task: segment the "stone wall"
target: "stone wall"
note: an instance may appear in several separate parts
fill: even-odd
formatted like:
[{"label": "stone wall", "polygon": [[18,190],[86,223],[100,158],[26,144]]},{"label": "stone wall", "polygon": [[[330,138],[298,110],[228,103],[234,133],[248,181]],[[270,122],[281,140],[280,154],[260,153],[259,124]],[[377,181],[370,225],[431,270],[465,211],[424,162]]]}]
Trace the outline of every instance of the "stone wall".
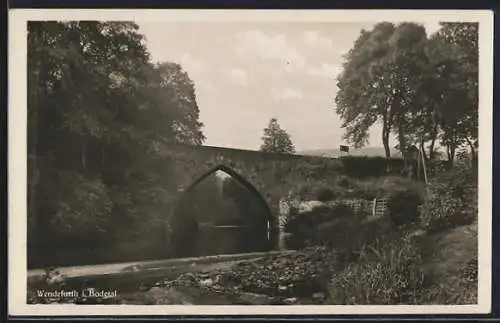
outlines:
[{"label": "stone wall", "polygon": [[171,178],[166,178],[167,187],[171,193],[171,203],[164,209],[167,222],[174,213],[176,205],[181,198],[184,192],[192,187],[205,177],[219,170],[225,171],[234,177],[238,177],[243,180],[260,194],[267,205],[272,216],[271,223],[273,239],[273,244],[277,249],[278,221],[280,199],[304,184],[314,187],[314,182],[323,183],[328,180],[335,181],[334,171],[339,165],[337,159],[321,157],[280,154],[207,146],[170,145],[162,148],[167,164],[173,169]]}]

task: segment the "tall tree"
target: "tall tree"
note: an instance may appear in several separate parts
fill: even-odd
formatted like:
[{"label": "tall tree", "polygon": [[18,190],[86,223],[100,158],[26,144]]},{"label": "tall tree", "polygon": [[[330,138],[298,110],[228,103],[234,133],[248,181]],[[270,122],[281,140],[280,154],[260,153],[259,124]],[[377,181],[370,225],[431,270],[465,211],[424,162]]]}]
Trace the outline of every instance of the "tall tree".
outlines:
[{"label": "tall tree", "polygon": [[295,153],[295,148],[290,136],[285,130],[280,127],[276,118],[272,118],[267,126],[264,130],[264,136],[262,137],[263,143],[259,149],[264,152],[281,153],[291,154]]},{"label": "tall tree", "polygon": [[439,117],[441,130],[441,143],[446,147],[449,161],[452,164],[458,148],[465,144],[468,145],[474,159],[476,155],[478,134],[478,23],[442,23],[441,28],[431,39],[431,50],[430,56],[435,65],[439,68],[439,72],[434,81],[435,86],[441,90],[439,96],[435,98],[436,103],[436,111]]},{"label": "tall tree", "polygon": [[424,127],[428,124],[428,115],[422,112],[424,108],[420,99],[424,93],[422,90],[426,80],[425,70],[428,65],[428,60],[425,51],[425,47],[427,40],[425,29],[423,26],[412,23],[401,23],[397,28],[391,39],[393,45],[391,49],[391,62],[393,67],[392,74],[396,91],[396,100],[397,109],[394,114],[397,126],[394,130],[399,142],[399,149],[404,156],[408,153],[413,146],[417,143],[420,136],[424,131]]},{"label": "tall tree", "polygon": [[433,159],[436,154],[435,146],[438,139],[447,148],[449,160],[453,160],[457,148],[467,142],[473,154],[477,148],[477,83],[478,58],[477,39],[477,24],[467,23],[443,23],[441,29],[428,40],[424,27],[414,23],[402,23],[396,26],[390,23],[385,22],[377,24],[371,31],[363,30],[346,57],[337,85],[339,90],[335,99],[337,112],[343,121],[342,127],[346,129],[344,137],[357,148],[368,143],[370,127],[377,122],[382,123],[382,141],[388,158],[390,155],[389,134],[394,133],[398,142],[397,148],[406,156],[410,148],[419,145],[425,153],[426,143],[429,151],[426,158]]},{"label": "tall tree", "polygon": [[425,80],[421,72],[428,62],[425,54],[426,34],[423,26],[412,23],[403,23],[396,26],[390,23],[385,22],[377,24],[371,31],[362,31],[348,55],[344,64],[344,70],[338,80],[339,91],[336,97],[337,111],[343,121],[342,126],[347,129],[344,138],[359,148],[367,143],[369,138],[368,129],[377,122],[382,123],[382,140],[386,153],[386,157],[390,157],[389,137],[391,133],[395,134],[398,140],[398,148],[404,156],[409,148],[415,143],[414,128],[418,127],[416,123],[425,124],[418,115],[420,104],[418,97]]},{"label": "tall tree", "polygon": [[[75,236],[88,234],[87,230],[95,230],[97,223],[92,219],[98,215],[100,225],[110,216],[109,207],[95,207],[99,214],[92,214],[91,199],[82,198],[87,194],[111,201],[108,190],[97,189],[105,186],[102,171],[116,154],[106,154],[107,147],[129,145],[134,142],[122,134],[135,128],[126,126],[134,123],[130,113],[135,104],[134,97],[138,92],[135,85],[142,80],[142,67],[147,66],[149,58],[140,36],[134,32],[137,27],[129,23],[61,22],[30,22],[28,26],[28,85],[29,153],[32,158],[33,173],[37,172],[39,181],[31,185],[31,193],[37,192],[32,201],[31,213],[37,212],[37,224],[42,234],[48,234],[49,230],[73,231]],[[121,75],[121,85],[116,84],[112,75]],[[101,226],[97,231],[104,231]]]},{"label": "tall tree", "polygon": [[343,65],[343,71],[337,79],[338,92],[335,98],[336,111],[343,121],[342,126],[346,131],[343,137],[357,148],[361,147],[368,143],[370,127],[378,121],[382,124],[382,140],[386,153],[386,157],[390,157],[389,137],[393,126],[393,113],[392,109],[394,98],[394,91],[391,79],[391,72],[387,57],[391,46],[389,41],[396,27],[391,23],[378,23],[371,31],[362,30],[352,49],[346,54],[346,60]]},{"label": "tall tree", "polygon": [[188,144],[201,145],[206,139],[201,130],[203,124],[199,121],[200,111],[196,100],[195,87],[193,82],[179,64],[166,62],[155,65],[155,71],[159,79],[152,83],[153,90],[159,93],[160,105],[166,106],[165,110],[174,112],[172,125],[175,135],[175,141]]},{"label": "tall tree", "polygon": [[145,223],[149,221],[137,221],[141,214],[153,214],[146,209],[163,202],[167,194],[164,180],[170,171],[156,149],[159,142],[181,142],[199,144],[203,142],[193,84],[179,66],[169,64],[157,66],[152,65],[142,36],[138,32],[138,26],[128,22],[28,22],[28,147],[29,169],[28,215],[31,231],[28,239],[33,240],[33,232],[39,232],[40,240],[97,242],[111,235],[129,237],[138,229],[133,223]]}]

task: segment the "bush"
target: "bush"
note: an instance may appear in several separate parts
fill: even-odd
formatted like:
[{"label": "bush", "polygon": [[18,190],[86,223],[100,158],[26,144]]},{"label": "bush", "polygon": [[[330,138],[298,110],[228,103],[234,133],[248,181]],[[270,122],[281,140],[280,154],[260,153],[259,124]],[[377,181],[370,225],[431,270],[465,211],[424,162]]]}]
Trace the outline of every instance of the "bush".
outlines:
[{"label": "bush", "polygon": [[393,222],[397,225],[402,225],[406,224],[411,223],[419,219],[419,208],[422,202],[422,198],[418,192],[414,190],[401,190],[390,195],[387,204],[389,214]]},{"label": "bush", "polygon": [[422,214],[422,221],[425,227],[431,231],[439,231],[458,226],[472,223],[477,220],[477,210],[478,206],[477,195],[477,170],[466,167],[457,167],[437,176],[429,185],[429,190]]},{"label": "bush", "polygon": [[387,174],[400,175],[405,168],[405,164],[412,164],[416,170],[417,160],[405,160],[401,158],[388,158],[376,156],[377,157],[359,156],[346,156],[340,158],[344,174],[353,177],[361,178],[368,177],[377,177],[387,175]]},{"label": "bush", "polygon": [[318,191],[316,196],[318,201],[325,202],[326,202],[330,201],[334,199],[334,194],[332,190],[328,188],[323,188]]},{"label": "bush", "polygon": [[449,169],[449,162],[446,160],[430,160],[426,165],[426,170],[429,177],[433,177],[438,176]]},{"label": "bush", "polygon": [[309,212],[301,213],[290,219],[288,221],[285,225],[284,231],[291,234],[286,239],[287,247],[294,249],[300,249],[313,243],[310,242],[315,235],[315,227],[329,216],[330,216],[328,207],[324,206],[325,207],[315,207]]},{"label": "bush", "polygon": [[354,216],[354,212],[352,208],[350,206],[343,203],[339,203],[330,207],[331,213],[335,218],[345,218],[352,219]]},{"label": "bush", "polygon": [[332,159],[333,160],[329,160],[329,163],[322,163],[318,165],[308,166],[303,168],[308,172],[308,175],[312,178],[321,178],[325,176],[325,174],[333,175],[334,174],[341,171],[342,165],[341,163],[337,161]]},{"label": "bush", "polygon": [[385,158],[381,157],[354,156],[353,156],[340,157],[343,165],[344,173],[348,175],[348,176],[359,177],[382,176],[386,171],[387,166],[387,162]]},{"label": "bush", "polygon": [[347,188],[351,186],[351,182],[349,178],[345,176],[344,176],[340,178],[338,182],[338,185],[343,188]]},{"label": "bush", "polygon": [[353,221],[353,211],[349,206],[342,204],[338,204],[333,206],[320,206],[314,207],[311,211],[298,214],[287,222],[284,229],[286,232],[291,234],[286,239],[287,247],[294,249],[300,249],[312,245],[321,245],[326,243],[319,232],[324,224],[337,221],[340,219],[347,219],[343,221]]},{"label": "bush", "polygon": [[377,242],[374,246],[364,246],[360,251],[358,260],[349,264],[341,271],[334,274],[329,285],[329,304],[356,305],[385,305],[408,304],[419,304],[418,299],[422,292],[425,283],[421,257],[417,247],[411,239],[404,238],[400,240],[382,244]]}]

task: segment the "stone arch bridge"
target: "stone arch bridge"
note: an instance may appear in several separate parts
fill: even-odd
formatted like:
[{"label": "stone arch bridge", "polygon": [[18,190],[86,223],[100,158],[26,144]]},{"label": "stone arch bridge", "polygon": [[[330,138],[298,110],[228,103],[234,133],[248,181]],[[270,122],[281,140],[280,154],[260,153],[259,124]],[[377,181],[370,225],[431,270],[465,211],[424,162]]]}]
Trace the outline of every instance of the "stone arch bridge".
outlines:
[{"label": "stone arch bridge", "polygon": [[171,223],[177,206],[189,190],[205,178],[219,170],[226,172],[258,196],[261,203],[265,206],[269,213],[270,241],[271,249],[279,249],[279,231],[278,216],[280,212],[280,201],[292,191],[296,192],[301,186],[318,187],[336,179],[334,175],[340,164],[338,160],[324,157],[271,153],[209,146],[170,145],[162,149],[172,171],[167,183],[173,193],[171,202],[167,207],[167,217]]}]

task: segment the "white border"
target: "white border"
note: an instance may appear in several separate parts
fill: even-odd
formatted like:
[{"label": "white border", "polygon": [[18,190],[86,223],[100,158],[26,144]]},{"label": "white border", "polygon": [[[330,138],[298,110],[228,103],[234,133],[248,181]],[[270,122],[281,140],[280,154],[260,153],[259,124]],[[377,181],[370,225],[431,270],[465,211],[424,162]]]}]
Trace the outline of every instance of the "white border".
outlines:
[{"label": "white border", "polygon": [[[491,309],[491,279],[492,155],[493,68],[493,12],[484,10],[306,10],[279,10],[273,11],[253,10],[121,10],[14,9],[9,12],[9,106],[8,114],[9,128],[9,278],[9,315],[185,315],[194,314],[198,315],[289,314],[305,315],[318,314],[410,314],[489,313]],[[126,20],[155,22],[346,22],[413,21],[417,22],[436,21],[468,21],[479,22],[479,47],[480,51],[479,76],[479,105],[480,109],[479,122],[480,159],[479,178],[479,289],[477,305],[442,306],[344,306],[192,306],[80,305],[26,305],[27,264],[26,259],[26,215],[27,169],[26,147],[27,95],[27,55],[26,22],[30,20]]]}]

